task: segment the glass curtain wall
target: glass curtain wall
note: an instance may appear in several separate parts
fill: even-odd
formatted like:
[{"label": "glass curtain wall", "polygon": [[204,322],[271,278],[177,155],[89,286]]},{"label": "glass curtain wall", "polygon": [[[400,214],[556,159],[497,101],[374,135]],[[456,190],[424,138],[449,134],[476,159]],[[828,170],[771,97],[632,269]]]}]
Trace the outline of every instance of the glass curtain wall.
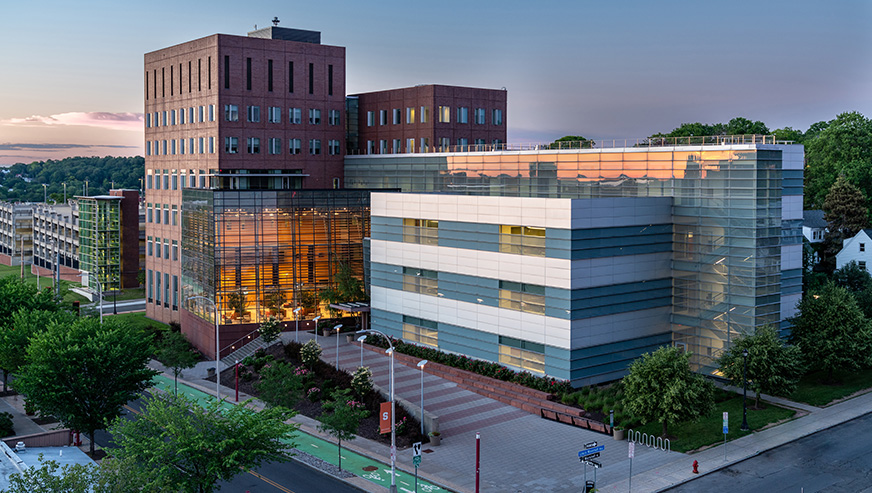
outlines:
[{"label": "glass curtain wall", "polygon": [[102,200],[90,198],[79,198],[79,251],[81,269],[89,273],[89,287],[95,291],[102,290],[103,293],[119,288],[121,271],[121,225],[120,200]]}]

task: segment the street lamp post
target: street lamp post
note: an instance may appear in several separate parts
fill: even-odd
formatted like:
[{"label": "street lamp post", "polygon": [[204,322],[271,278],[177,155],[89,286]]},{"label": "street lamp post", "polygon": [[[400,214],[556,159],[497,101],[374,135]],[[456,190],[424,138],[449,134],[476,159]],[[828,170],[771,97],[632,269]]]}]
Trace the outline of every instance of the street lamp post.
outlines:
[{"label": "street lamp post", "polygon": [[[113,315],[117,315],[117,294],[118,286],[116,285],[113,290]],[[117,283],[117,278],[115,280]]]},{"label": "street lamp post", "polygon": [[336,333],[336,359],[335,364],[337,371],[339,368],[338,364],[339,352],[339,339],[340,339],[339,335],[340,331],[343,326],[343,324],[339,324],[335,326],[334,327],[333,329]]},{"label": "street lamp post", "polygon": [[318,341],[318,321],[319,321],[321,317],[320,315],[315,317],[312,320],[314,324],[315,342],[317,343]]},{"label": "street lamp post", "polygon": [[421,435],[424,436],[424,366],[429,362],[426,359],[419,362],[415,365],[421,369],[421,416],[420,420],[421,430]]},{"label": "street lamp post", "polygon": [[374,333],[380,335],[386,339],[389,345],[389,349],[385,352],[390,356],[390,377],[389,384],[391,407],[391,478],[390,493],[397,493],[396,478],[396,443],[395,420],[394,380],[394,347],[390,338],[382,332],[374,329],[368,329],[356,332],[359,335],[365,335],[370,333]]},{"label": "street lamp post", "polygon": [[297,308],[293,310],[293,312],[295,319],[295,342],[298,342],[299,317],[299,312],[301,311],[301,307],[297,307]]},{"label": "street lamp post", "polygon": [[742,350],[743,362],[743,421],[741,427],[742,431],[749,431],[749,426],[747,422],[747,409],[746,405],[747,389],[747,361],[748,353],[747,349]]},{"label": "street lamp post", "polygon": [[363,340],[364,342],[367,336],[365,335],[361,335],[361,336],[357,338],[357,340],[360,344],[360,366],[362,369],[363,365]]},{"label": "street lamp post", "polygon": [[212,304],[215,317],[215,347],[216,351],[215,360],[216,386],[216,399],[220,401],[220,372],[219,368],[220,358],[219,333],[219,315],[217,303],[211,299],[204,296],[194,296],[186,298],[186,301],[198,299],[207,301]]}]

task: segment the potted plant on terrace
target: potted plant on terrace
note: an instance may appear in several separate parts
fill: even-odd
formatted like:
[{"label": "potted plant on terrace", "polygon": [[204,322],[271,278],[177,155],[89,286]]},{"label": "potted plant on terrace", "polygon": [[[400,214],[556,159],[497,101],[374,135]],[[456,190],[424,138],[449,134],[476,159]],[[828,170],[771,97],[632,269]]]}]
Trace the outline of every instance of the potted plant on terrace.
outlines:
[{"label": "potted plant on terrace", "polygon": [[246,294],[241,288],[237,291],[227,295],[227,305],[233,310],[232,319],[241,319],[250,313],[246,309],[248,303],[247,301]]},{"label": "potted plant on terrace", "polygon": [[441,443],[441,433],[438,431],[432,431],[428,433],[429,438],[429,442],[431,446],[439,446]]}]

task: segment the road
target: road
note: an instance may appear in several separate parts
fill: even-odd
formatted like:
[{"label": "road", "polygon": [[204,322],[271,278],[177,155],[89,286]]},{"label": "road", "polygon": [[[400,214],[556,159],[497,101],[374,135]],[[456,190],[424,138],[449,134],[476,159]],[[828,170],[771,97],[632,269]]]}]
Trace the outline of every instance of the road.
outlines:
[{"label": "road", "polygon": [[[260,493],[322,493],[326,491],[340,493],[357,493],[361,491],[333,477],[292,460],[287,462],[279,463],[268,463],[253,471],[241,473],[231,481],[218,483],[222,491]],[[95,440],[98,445],[104,448],[112,448],[114,445],[108,432],[101,430],[95,433]],[[128,419],[135,419],[137,413],[141,410],[143,403],[140,398],[127,404],[129,408],[135,410],[125,412],[124,417]],[[143,394],[147,397],[151,397],[147,392]]]},{"label": "road", "polygon": [[[834,492],[872,492],[872,448],[869,443],[872,432],[872,414],[867,414],[849,422],[784,445],[719,471],[704,476],[667,491],[676,492],[697,492],[704,491],[708,493],[746,491],[785,492],[810,493],[819,491]],[[705,468],[707,464],[700,464],[700,468]]]}]

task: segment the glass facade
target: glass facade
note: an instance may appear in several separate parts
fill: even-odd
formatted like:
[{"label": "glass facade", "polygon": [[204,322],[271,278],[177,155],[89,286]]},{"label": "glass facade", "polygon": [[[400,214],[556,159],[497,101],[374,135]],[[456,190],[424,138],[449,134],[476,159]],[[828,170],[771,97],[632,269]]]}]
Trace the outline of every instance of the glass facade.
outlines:
[{"label": "glass facade", "polygon": [[[346,156],[346,185],[352,188],[399,188],[404,192],[584,199],[610,197],[671,197],[673,202],[672,323],[673,343],[692,351],[696,363],[707,368],[736,335],[752,333],[755,328],[769,323],[777,326],[781,319],[782,269],[781,246],[789,243],[781,235],[797,236],[782,229],[782,151],[778,145],[740,144],[718,146],[512,151],[405,156]],[[520,226],[502,225],[500,251],[542,256],[544,240],[537,231],[526,231]]]},{"label": "glass facade", "polygon": [[[330,285],[339,263],[346,262],[359,277],[363,278],[363,238],[369,236],[369,190],[317,190],[249,191],[186,189],[183,193],[182,229],[185,233],[182,242],[182,278],[183,300],[197,295],[216,300],[222,324],[259,323],[272,313],[281,319],[291,319],[293,307],[303,306],[306,319],[319,314],[324,307],[317,294]],[[185,303],[185,309],[214,324],[211,304],[193,300]]]},{"label": "glass facade", "polygon": [[120,288],[121,276],[121,197],[79,197],[79,254],[81,270],[89,273],[88,286],[96,292],[102,289],[103,293]]}]

